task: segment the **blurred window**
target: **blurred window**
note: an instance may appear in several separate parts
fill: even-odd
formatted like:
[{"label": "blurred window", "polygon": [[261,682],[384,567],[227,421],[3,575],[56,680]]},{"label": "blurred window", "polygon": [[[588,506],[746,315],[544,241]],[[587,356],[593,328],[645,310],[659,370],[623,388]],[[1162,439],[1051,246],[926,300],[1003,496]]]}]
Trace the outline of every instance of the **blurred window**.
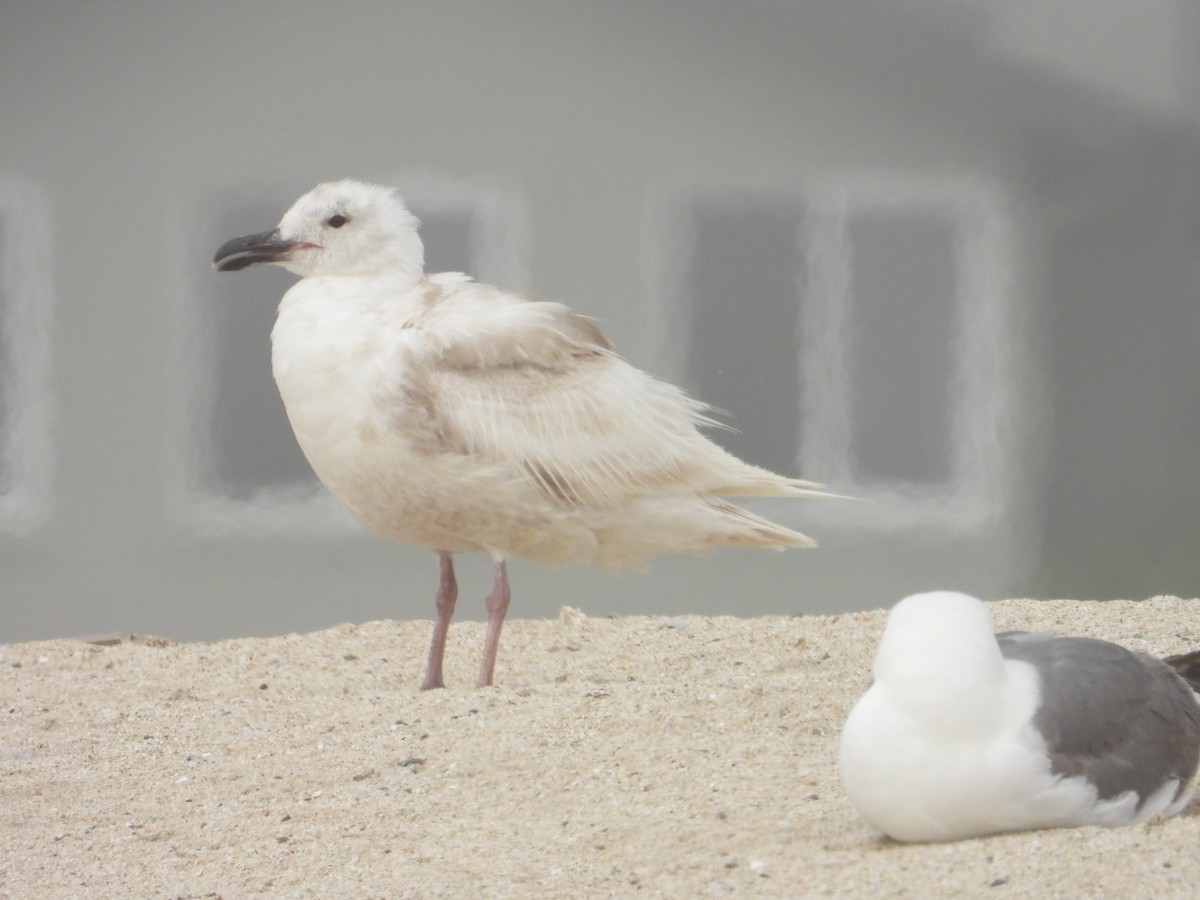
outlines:
[{"label": "blurred window", "polygon": [[31,186],[17,182],[0,182],[0,528],[10,533],[23,533],[39,526],[49,517],[50,484],[54,455],[49,435],[51,414],[50,371],[51,318],[53,298],[49,224],[46,202]]},{"label": "blurred window", "polygon": [[911,512],[914,505],[975,507],[1002,487],[1005,469],[998,427],[1008,398],[1007,317],[1000,312],[1001,236],[997,206],[982,187],[904,184],[855,186],[790,194],[724,191],[692,197],[685,205],[686,261],[679,283],[689,336],[685,344],[687,383],[697,396],[726,412],[735,431],[713,431],[712,438],[742,458],[778,471],[830,482],[838,488],[867,497],[890,495]]},{"label": "blurred window", "polygon": [[690,302],[686,348],[689,386],[696,396],[722,411],[719,417],[737,430],[714,430],[712,438],[738,456],[779,472],[795,472],[803,424],[800,413],[804,377],[800,367],[801,317],[807,263],[802,239],[805,208],[802,203],[761,197],[725,196],[699,199],[692,211],[693,244],[684,289]]},{"label": "blurred window", "polygon": [[847,352],[845,378],[852,474],[856,483],[943,485],[953,478],[953,446],[952,413],[955,402],[955,336],[960,301],[956,265],[958,222],[943,211],[915,207],[911,209],[858,209],[847,216],[843,224],[848,260],[846,294],[833,302],[845,303]]}]

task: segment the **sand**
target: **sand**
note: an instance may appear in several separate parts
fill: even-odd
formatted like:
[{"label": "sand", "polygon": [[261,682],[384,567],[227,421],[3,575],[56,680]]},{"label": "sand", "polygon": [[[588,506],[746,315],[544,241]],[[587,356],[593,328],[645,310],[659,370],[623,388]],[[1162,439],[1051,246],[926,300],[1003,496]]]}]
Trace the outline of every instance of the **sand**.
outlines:
[{"label": "sand", "polygon": [[[417,692],[430,624],[420,621],[343,625],[312,634],[189,645],[129,636],[110,646],[67,640],[15,644],[0,649],[1,894],[6,897],[241,897],[254,895],[344,897],[808,896],[1193,897],[1200,877],[1200,801],[1176,818],[1128,828],[1040,831],[938,845],[902,845],[882,839],[858,818],[840,791],[836,767],[839,726],[865,685],[885,613],[759,618],[593,618],[566,608],[558,620],[513,620],[505,627],[495,689],[473,689],[482,623],[455,625],[447,652],[447,691]],[[1200,647],[1200,601],[1162,597],[1143,602],[1003,601],[993,604],[998,628],[1045,629],[1101,637],[1161,655]]]}]

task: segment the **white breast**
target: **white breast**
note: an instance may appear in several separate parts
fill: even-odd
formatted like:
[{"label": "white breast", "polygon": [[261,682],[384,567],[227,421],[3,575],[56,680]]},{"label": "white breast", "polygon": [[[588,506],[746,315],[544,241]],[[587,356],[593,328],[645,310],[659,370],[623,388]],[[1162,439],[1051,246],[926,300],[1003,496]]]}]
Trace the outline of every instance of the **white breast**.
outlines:
[{"label": "white breast", "polygon": [[333,444],[351,440],[366,427],[379,424],[380,410],[368,399],[379,391],[388,376],[385,368],[388,351],[383,339],[384,325],[379,316],[365,314],[361,300],[353,293],[337,290],[337,285],[324,285],[325,279],[305,279],[289,290],[283,299],[272,335],[272,370],[295,433],[306,453],[311,449],[324,469],[332,461],[325,458]]},{"label": "white breast", "polygon": [[[308,278],[285,294],[272,335],[272,371],[298,442],[317,476],[346,509],[369,529],[393,539],[439,551],[505,553],[543,544],[551,532],[570,545],[595,541],[589,532],[576,533],[567,525],[550,523],[542,507],[521,502],[532,486],[506,468],[430,448],[429,435],[415,427],[400,401],[407,379],[420,379],[420,372],[406,367],[414,356],[410,343],[421,340],[421,331],[405,327],[405,322],[420,311],[424,295],[421,290],[377,296],[353,279]],[[512,543],[504,547],[498,536]]]},{"label": "white breast", "polygon": [[[351,280],[309,278],[295,285],[284,297],[272,335],[272,365],[274,377],[299,444],[320,480],[351,513],[373,530],[388,532],[384,519],[402,518],[417,500],[403,497],[404,485],[421,482],[415,471],[420,463],[405,432],[390,424],[385,396],[405,378],[394,351],[396,330],[390,323],[405,310],[403,302],[390,304],[390,313],[372,307],[371,297],[355,291]],[[410,534],[402,538],[417,543]]]}]

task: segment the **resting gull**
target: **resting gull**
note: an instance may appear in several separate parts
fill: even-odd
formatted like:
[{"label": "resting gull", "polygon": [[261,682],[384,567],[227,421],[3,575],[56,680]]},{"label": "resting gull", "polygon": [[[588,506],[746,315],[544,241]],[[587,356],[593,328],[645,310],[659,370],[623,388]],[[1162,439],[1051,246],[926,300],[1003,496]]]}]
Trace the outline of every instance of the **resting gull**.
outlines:
[{"label": "resting gull", "polygon": [[214,266],[232,272],[257,264],[277,264],[302,278],[281,300],[272,336],[272,370],[298,442],[323,485],[366,527],[386,537],[430,549],[439,555],[441,577],[423,690],[443,686],[442,659],[457,595],[453,554],[487,552],[494,562],[494,586],[486,601],[488,620],[479,686],[492,684],[500,631],[511,598],[505,559],[515,555],[545,564],[591,564],[607,570],[643,566],[657,553],[702,553],[721,545],[776,549],[814,546],[810,539],[728,502],[726,496],[827,497],[816,484],[777,475],[740,461],[704,437],[698,428],[712,424],[705,405],[623,361],[593,321],[557,304],[483,285],[459,273],[426,275],[418,222],[392,189],[348,180],[320,185],[296,201],[274,230],[231,240],[216,251]]},{"label": "resting gull", "polygon": [[873,826],[900,841],[948,841],[1013,830],[1086,825],[1118,826],[1174,814],[1188,804],[1189,784],[1200,764],[1200,699],[1171,666],[1152,657],[1100,640],[1018,632],[993,634],[990,612],[983,602],[961,593],[939,592],[909,596],[891,610],[875,661],[873,683],[851,712],[841,737],[841,776],[852,806]]}]

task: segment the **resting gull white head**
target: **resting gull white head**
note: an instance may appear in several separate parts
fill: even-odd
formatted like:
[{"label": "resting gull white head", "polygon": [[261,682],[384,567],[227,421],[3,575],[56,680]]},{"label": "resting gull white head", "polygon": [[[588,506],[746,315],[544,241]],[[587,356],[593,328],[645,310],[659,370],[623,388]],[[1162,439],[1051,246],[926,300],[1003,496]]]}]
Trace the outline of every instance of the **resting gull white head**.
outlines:
[{"label": "resting gull white head", "polygon": [[1189,783],[1200,765],[1200,699],[1168,663],[1100,640],[1018,632],[993,634],[990,612],[982,601],[961,593],[939,592],[909,596],[892,609],[875,659],[873,683],[851,712],[841,736],[841,778],[853,807],[873,826],[899,841],[947,841],[1015,830],[1086,825],[1126,825],[1176,813],[1189,802]]},{"label": "resting gull white head", "polygon": [[453,554],[487,552],[495,563],[495,584],[486,602],[489,622],[478,684],[492,684],[499,636],[510,594],[505,560],[516,555],[547,564],[592,564],[609,570],[642,566],[657,553],[703,553],[721,545],[776,549],[813,546],[808,537],[731,504],[725,496],[825,497],[819,486],[747,465],[703,437],[707,407],[621,360],[596,324],[565,307],[479,284],[460,274],[425,275],[417,221],[392,189],[353,181],[322,184],[293,204],[274,230],[228,241],[216,252],[213,265],[225,272],[265,263],[280,265],[303,277],[282,299],[272,337],[272,370],[297,439],[319,479],[360,522],[381,535],[430,549],[441,558],[436,621],[422,688],[441,687],[444,646],[457,595]]}]

